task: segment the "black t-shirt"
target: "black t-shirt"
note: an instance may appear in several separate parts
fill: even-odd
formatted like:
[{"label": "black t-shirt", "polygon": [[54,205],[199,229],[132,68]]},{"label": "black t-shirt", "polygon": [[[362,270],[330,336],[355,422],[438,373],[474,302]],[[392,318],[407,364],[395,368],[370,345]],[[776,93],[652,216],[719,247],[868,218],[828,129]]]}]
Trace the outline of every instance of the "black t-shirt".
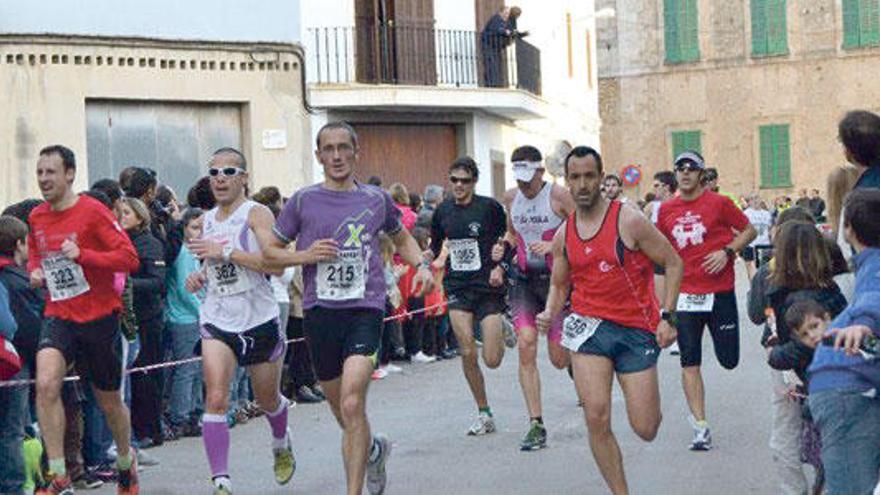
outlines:
[{"label": "black t-shirt", "polygon": [[444,240],[449,240],[449,248],[450,254],[447,260],[444,282],[447,291],[463,288],[471,288],[480,290],[503,291],[503,287],[496,288],[489,285],[489,274],[496,265],[491,259],[491,251],[494,244],[505,234],[507,225],[506,214],[501,204],[492,198],[475,195],[469,205],[456,205],[453,200],[444,201],[433,214],[431,229],[431,248],[435,255],[440,253]]}]

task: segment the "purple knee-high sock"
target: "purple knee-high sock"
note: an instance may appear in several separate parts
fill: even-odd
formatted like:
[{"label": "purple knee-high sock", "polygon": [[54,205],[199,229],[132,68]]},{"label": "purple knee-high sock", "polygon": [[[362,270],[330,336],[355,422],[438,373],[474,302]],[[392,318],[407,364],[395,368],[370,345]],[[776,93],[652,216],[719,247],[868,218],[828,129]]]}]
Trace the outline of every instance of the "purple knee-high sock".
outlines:
[{"label": "purple knee-high sock", "polygon": [[203,418],[203,440],[211,471],[213,477],[224,476],[228,476],[228,457],[230,438],[226,415],[204,413]]},{"label": "purple knee-high sock", "polygon": [[279,402],[279,407],[274,411],[265,411],[265,415],[270,425],[272,433],[273,439],[281,441],[285,439],[287,430],[288,414],[289,400],[281,395]]}]

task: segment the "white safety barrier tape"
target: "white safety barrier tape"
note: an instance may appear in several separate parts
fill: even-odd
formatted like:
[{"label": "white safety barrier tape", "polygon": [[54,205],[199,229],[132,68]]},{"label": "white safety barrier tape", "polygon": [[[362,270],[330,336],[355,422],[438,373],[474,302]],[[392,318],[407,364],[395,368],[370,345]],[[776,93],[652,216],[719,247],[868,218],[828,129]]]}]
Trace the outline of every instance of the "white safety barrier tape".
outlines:
[{"label": "white safety barrier tape", "polygon": [[[160,363],[126,370],[126,374],[144,373],[155,370],[174,367],[189,363],[199,362],[203,359],[201,356],[179,360]],[[401,314],[384,318],[382,323],[403,319],[410,316],[426,312],[446,306],[449,302],[444,302],[438,304],[413,311],[406,312]],[[28,379],[24,380],[10,380],[0,382],[0,388],[5,388],[30,385],[35,383],[35,379]],[[79,375],[67,376],[62,380],[65,382],[73,382],[81,380]],[[305,338],[298,338],[296,339],[288,339],[285,343],[303,342]]]}]

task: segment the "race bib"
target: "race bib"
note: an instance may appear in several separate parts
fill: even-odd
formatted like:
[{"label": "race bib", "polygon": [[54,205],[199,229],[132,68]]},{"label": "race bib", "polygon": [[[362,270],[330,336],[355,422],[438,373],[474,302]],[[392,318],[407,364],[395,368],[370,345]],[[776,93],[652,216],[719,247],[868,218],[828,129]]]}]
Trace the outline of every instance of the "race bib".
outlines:
[{"label": "race bib", "polygon": [[714,294],[694,294],[680,293],[677,304],[677,312],[710,312],[713,310],[714,302]]},{"label": "race bib", "polygon": [[51,301],[56,302],[74,298],[89,291],[90,287],[85,277],[81,266],[69,259],[63,256],[54,256],[43,259],[41,263],[50,297]]},{"label": "race bib", "polygon": [[581,346],[592,337],[602,320],[597,318],[583,316],[573,313],[564,319],[561,345],[574,352],[578,352]]},{"label": "race bib", "polygon": [[216,262],[208,265],[209,291],[213,294],[219,296],[230,296],[242,293],[251,289],[250,279],[245,274],[244,270],[241,266],[231,262]]},{"label": "race bib", "polygon": [[450,266],[453,271],[477,271],[481,269],[481,262],[479,246],[476,239],[457,239],[455,240],[449,240]]},{"label": "race bib", "polygon": [[355,250],[342,251],[336,260],[329,262],[319,263],[317,269],[317,296],[319,300],[338,301],[364,298],[367,273],[367,267],[360,249]]}]

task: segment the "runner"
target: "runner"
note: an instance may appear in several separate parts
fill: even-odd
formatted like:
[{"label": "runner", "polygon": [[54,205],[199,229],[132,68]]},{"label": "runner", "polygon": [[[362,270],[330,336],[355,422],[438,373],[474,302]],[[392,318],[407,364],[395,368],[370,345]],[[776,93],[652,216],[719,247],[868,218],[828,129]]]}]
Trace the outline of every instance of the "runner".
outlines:
[{"label": "runner", "polygon": [[[603,173],[601,156],[592,148],[578,146],[571,151],[565,161],[566,180],[577,207],[554,237],[552,279],[546,307],[536,318],[540,332],[547,332],[562,309],[570,291],[572,312],[565,320],[561,345],[570,350],[576,388],[582,402],[593,456],[611,492],[615,494],[628,493],[621,452],[611,428],[611,390],[615,373],[623,391],[631,427],[640,438],[649,442],[655,438],[661,422],[660,397],[656,364],[661,347],[667,347],[675,338],[675,304],[683,269],[681,261],[670,244],[641,213],[616,201],[603,198],[600,191]],[[667,296],[660,310],[653,291],[653,264],[664,266],[667,276]]]},{"label": "runner", "polygon": [[744,212],[750,223],[755,229],[757,233],[757,237],[741,252],[741,256],[746,264],[748,276],[750,283],[757,271],[757,267],[764,261],[763,258],[771,248],[770,233],[770,229],[773,223],[772,213],[768,210],[766,203],[756,194],[752,194],[747,200],[747,206]]},{"label": "runner", "polygon": [[620,177],[615,174],[608,174],[603,181],[604,189],[604,197],[609,200],[617,200],[624,203],[628,202],[628,197],[621,194],[623,185]]},{"label": "runner", "polygon": [[661,204],[657,226],[670,241],[684,261],[685,273],[678,301],[678,340],[684,392],[691,412],[691,421],[694,432],[691,450],[707,450],[711,448],[711,435],[705,412],[704,386],[700,370],[703,328],[707,325],[712,336],[716,358],[725,369],[734,369],[739,361],[739,339],[738,316],[735,291],[734,266],[736,254],[754,240],[757,234],[746,216],[731,200],[700,185],[705,166],[701,154],[687,150],[674,160],[680,196]]},{"label": "runner", "polygon": [[477,417],[468,431],[468,435],[484,435],[495,431],[494,419],[488,403],[483,375],[480,369],[474,333],[475,325],[479,324],[482,334],[482,352],[484,364],[492,370],[500,366],[504,353],[503,334],[501,316],[505,309],[503,269],[498,263],[492,261],[492,249],[506,233],[507,220],[503,207],[496,200],[473,194],[479,173],[476,162],[467,156],[453,162],[449,169],[449,178],[453,198],[445,201],[439,206],[432,219],[431,250],[437,257],[446,241],[449,253],[444,284],[449,300],[449,315],[452,328],[459,345],[463,371],[478,409]]},{"label": "runner", "polygon": [[130,414],[119,393],[124,365],[118,315],[122,309],[121,296],[113,289],[114,272],[134,272],[139,266],[137,253],[113,215],[104,205],[88,196],[79,196],[71,189],[77,170],[74,153],[64,146],[56,145],[41,149],[37,166],[37,180],[45,202],[33,210],[29,218],[31,230],[28,236],[28,269],[33,287],[46,287],[48,294],[45,310],[46,323],[38,347],[37,359],[36,398],[39,423],[48,460],[49,484],[37,493],[58,494],[73,494],[73,487],[65,469],[64,446],[65,415],[61,399],[62,380],[72,364],[84,379],[90,382],[98,404],[105,415],[119,453],[117,460],[119,494],[138,494],[136,458],[130,444]]},{"label": "runner", "polygon": [[[503,248],[493,250],[493,261],[498,261],[503,257],[509,260],[515,252],[517,262],[511,268],[511,283],[510,296],[519,352],[519,378],[530,420],[530,426],[520,445],[522,451],[536,450],[546,446],[547,433],[542,416],[540,377],[536,361],[538,337],[534,318],[545,306],[550,283],[552,237],[560,225],[575,209],[574,201],[564,187],[544,181],[544,168],[540,151],[533,146],[522,146],[513,151],[511,159],[518,186],[506,192],[503,200],[509,212],[508,229]],[[568,352],[560,345],[563,316],[562,312],[554,321],[547,338],[548,351],[551,362],[558,369],[566,368],[570,361]]]},{"label": "runner", "polygon": [[189,250],[202,262],[202,269],[190,275],[186,282],[188,291],[195,292],[205,289],[205,298],[200,308],[201,348],[206,395],[203,419],[203,440],[211,471],[215,495],[227,495],[233,493],[228,469],[229,433],[227,418],[230,385],[238,365],[246,368],[258,406],[264,411],[271,428],[275,478],[278,484],[286,484],[293,476],[296,466],[287,425],[289,401],[279,392],[280,379],[286,346],[279,324],[279,310],[267,275],[267,270],[260,249],[263,245],[256,232],[269,232],[274,221],[272,213],[264,206],[246,199],[245,192],[248,176],[245,157],[234,148],[221,148],[214,153],[209,164],[210,185],[218,206],[205,213],[201,238],[190,241]]},{"label": "runner", "polygon": [[[413,286],[425,291],[432,288],[433,278],[428,265],[412,236],[402,226],[400,212],[389,195],[377,187],[363,184],[354,180],[358,157],[358,141],[356,133],[347,123],[336,122],[327,124],[318,131],[316,157],[324,167],[325,182],[299,190],[287,203],[274,226],[274,235],[267,233],[264,243],[266,256],[274,266],[304,265],[304,325],[318,377],[332,411],[343,431],[343,455],[349,495],[361,494],[366,472],[369,493],[375,495],[384,493],[387,482],[385,466],[392,444],[383,434],[372,435],[366,412],[366,392],[376,360],[385,307],[385,282],[378,234],[384,232],[392,238],[402,258],[408,263],[419,268]],[[294,240],[299,251],[290,251],[284,248]]]},{"label": "runner", "polygon": [[[643,211],[656,227],[660,205],[664,202],[675,197],[678,185],[675,176],[675,172],[664,170],[654,174],[653,189],[656,199],[646,205]],[[655,265],[654,270],[654,276],[655,292],[656,296],[659,301],[665,300],[665,278],[662,266]],[[676,341],[668,348],[671,355],[679,355],[679,349]]]}]

